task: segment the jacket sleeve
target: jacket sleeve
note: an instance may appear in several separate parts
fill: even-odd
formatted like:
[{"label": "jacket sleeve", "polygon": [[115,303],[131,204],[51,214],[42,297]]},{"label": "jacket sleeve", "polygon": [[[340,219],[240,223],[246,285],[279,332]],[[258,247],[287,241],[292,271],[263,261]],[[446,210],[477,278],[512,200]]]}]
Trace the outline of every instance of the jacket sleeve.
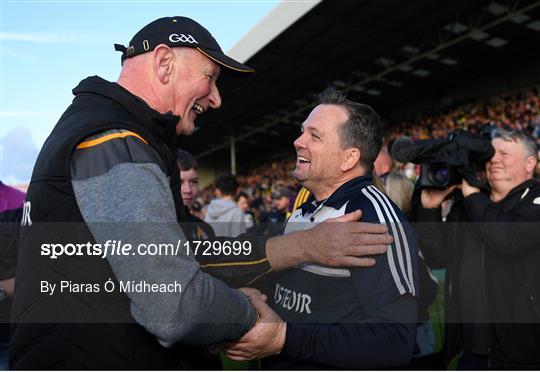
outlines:
[{"label": "jacket sleeve", "polygon": [[241,254],[225,254],[230,251],[221,250],[220,254],[216,255],[205,255],[201,254],[197,255],[197,259],[201,265],[201,269],[205,272],[223,281],[233,288],[248,286],[271,271],[271,267],[266,256],[266,243],[267,237],[246,233],[235,238],[221,237],[216,237],[214,241],[218,241],[222,247],[226,244],[229,246],[235,245],[241,249]]},{"label": "jacket sleeve", "polygon": [[20,222],[21,221],[23,209],[21,208],[17,208],[0,213],[0,280],[8,279],[14,277],[16,269],[18,252],[18,246]]},{"label": "jacket sleeve", "polygon": [[[287,324],[286,339],[282,355],[291,359],[302,360],[318,363],[333,367],[356,369],[372,369],[376,368],[389,369],[394,367],[405,366],[409,363],[414,351],[416,335],[416,299],[406,295],[398,298],[383,311],[379,314],[374,314],[364,322],[356,324],[348,323],[330,325],[326,324]],[[381,313],[388,313],[390,309],[393,314],[400,314],[399,319]]]},{"label": "jacket sleeve", "polygon": [[538,248],[538,236],[540,229],[540,205],[533,202],[537,200],[540,204],[540,187],[535,187],[524,198],[519,200],[517,205],[508,211],[503,210],[504,204],[492,202],[488,196],[482,193],[475,193],[464,199],[464,208],[473,225],[473,227],[488,248],[495,251],[499,254],[510,256],[520,256]]},{"label": "jacket sleeve", "polygon": [[441,215],[441,208],[434,208],[430,209],[419,207],[417,211],[417,221],[414,226],[416,231],[420,250],[428,266],[433,269],[442,269],[446,267],[447,247],[448,238],[446,232],[450,226],[446,225],[451,222],[442,222]]},{"label": "jacket sleeve", "polygon": [[[82,215],[97,243],[103,244],[109,240],[115,240],[132,246],[131,254],[123,255],[113,254],[106,257],[118,282],[126,281],[162,284],[180,283],[181,292],[128,292],[131,313],[135,320],[167,346],[179,341],[194,344],[212,344],[236,339],[249,330],[256,320],[256,314],[249,301],[241,292],[230,288],[222,282],[202,272],[196,259],[183,249],[155,254],[146,254],[149,244],[175,244],[186,240],[177,221],[172,194],[165,173],[152,159],[152,149],[137,139],[127,138],[115,139],[116,143],[104,142],[96,147],[76,151],[72,161],[72,182],[77,202]],[[107,147],[99,148],[108,143]]]}]

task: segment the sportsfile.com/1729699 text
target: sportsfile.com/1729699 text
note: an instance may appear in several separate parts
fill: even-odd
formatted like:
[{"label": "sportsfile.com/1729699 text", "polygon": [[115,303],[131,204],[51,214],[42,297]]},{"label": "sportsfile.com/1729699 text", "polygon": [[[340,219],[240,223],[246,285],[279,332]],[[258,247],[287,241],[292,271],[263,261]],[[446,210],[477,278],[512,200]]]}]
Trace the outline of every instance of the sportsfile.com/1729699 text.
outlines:
[{"label": "sportsfile.com/1729699 text", "polygon": [[82,255],[106,257],[116,255],[121,255],[126,256],[131,255],[152,256],[167,255],[222,256],[235,256],[250,255],[252,251],[252,246],[250,241],[229,240],[196,240],[186,241],[178,240],[175,244],[171,243],[141,243],[134,246],[132,244],[114,240],[109,240],[102,244],[89,242],[85,243],[69,243],[65,244],[53,243],[45,243],[41,245],[41,255],[54,259],[64,256],[82,256]]}]

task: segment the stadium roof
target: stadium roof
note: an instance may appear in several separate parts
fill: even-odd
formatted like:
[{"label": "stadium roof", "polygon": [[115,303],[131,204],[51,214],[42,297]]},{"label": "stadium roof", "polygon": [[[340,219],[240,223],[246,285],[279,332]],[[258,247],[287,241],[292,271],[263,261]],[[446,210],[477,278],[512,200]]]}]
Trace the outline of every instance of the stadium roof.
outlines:
[{"label": "stadium roof", "polygon": [[325,0],[317,3],[284,3],[277,7],[232,49],[231,53],[257,69],[256,75],[246,87],[224,98],[222,109],[208,113],[199,119],[200,130],[186,140],[182,146],[199,157],[220,156],[220,150],[228,151],[229,143],[226,138],[234,135],[238,161],[262,159],[281,150],[292,150],[292,142],[299,132],[299,126],[315,103],[316,94],[330,84],[348,92],[351,98],[371,105],[386,118],[399,110],[404,111],[412,100],[419,101],[438,95],[467,83],[483,74],[505,74],[526,60],[538,65],[540,50],[540,1],[420,0],[384,0],[340,1]]}]

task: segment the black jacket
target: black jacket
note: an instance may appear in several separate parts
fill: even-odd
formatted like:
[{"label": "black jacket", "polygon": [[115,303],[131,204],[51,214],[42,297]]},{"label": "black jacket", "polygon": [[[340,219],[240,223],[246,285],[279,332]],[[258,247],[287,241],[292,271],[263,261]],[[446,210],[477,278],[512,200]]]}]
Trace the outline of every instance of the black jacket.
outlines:
[{"label": "black jacket", "polygon": [[214,240],[216,237],[214,232],[211,226],[197,217],[191,214],[188,208],[185,206],[185,218],[181,225],[183,230],[186,234],[186,239],[197,240]]},{"label": "black jacket", "polygon": [[40,246],[44,243],[96,243],[79,211],[72,186],[70,169],[71,157],[76,145],[89,136],[112,128],[124,128],[139,134],[154,148],[166,166],[178,218],[182,220],[183,206],[179,193],[180,185],[175,155],[176,135],[175,128],[179,118],[170,114],[162,115],[118,85],[95,76],[82,81],[74,90],[75,99],[63,115],[44,144],[35,165],[26,198],[31,204],[31,223],[22,223],[13,310],[12,344],[10,350],[10,368],[15,369],[164,369],[187,367],[179,351],[162,347],[153,336],[131,318],[128,296],[118,290],[118,282],[114,292],[84,293],[78,294],[68,293],[51,296],[40,291],[40,281],[59,282],[66,279],[76,283],[104,283],[110,278],[114,281],[115,277],[107,261],[97,256],[65,256],[55,259],[40,255]]},{"label": "black jacket", "polygon": [[540,182],[529,180],[514,188],[504,199],[497,203],[491,202],[488,195],[479,192],[454,203],[445,223],[440,222],[440,208],[432,209],[420,208],[418,212],[419,222],[417,231],[420,247],[429,265],[435,268],[446,268],[445,309],[445,331],[444,348],[447,363],[463,348],[479,354],[487,347],[491,366],[497,368],[511,368],[534,367],[540,365],[540,338],[538,305],[540,277],[536,268],[540,266],[540,250],[537,239],[540,219],[540,205],[532,203],[540,196]]},{"label": "black jacket", "polygon": [[417,222],[415,226],[420,248],[428,266],[433,269],[446,269],[445,282],[445,320],[443,350],[446,364],[463,349],[478,354],[487,355],[489,346],[489,331],[486,325],[488,318],[486,300],[483,283],[485,276],[482,263],[485,258],[484,247],[468,221],[463,206],[462,198],[457,197],[444,224],[441,219],[441,208],[428,209],[420,207],[417,211]]},{"label": "black jacket", "polygon": [[[144,102],[117,84],[108,82],[98,77],[91,77],[82,81],[73,91],[76,96],[72,104],[62,116],[43,146],[36,163],[26,198],[31,204],[31,223],[22,223],[12,319],[14,323],[9,359],[11,369],[178,369],[194,367],[187,362],[194,354],[191,348],[178,344],[171,348],[165,348],[131,316],[130,302],[126,294],[118,290],[118,281],[113,292],[49,294],[40,292],[40,283],[44,280],[55,283],[66,280],[76,283],[96,283],[102,285],[109,279],[116,281],[115,276],[106,260],[98,256],[83,255],[75,256],[64,255],[55,260],[40,254],[40,244],[96,243],[79,210],[71,180],[70,162],[75,147],[86,138],[109,129],[126,129],[140,135],[156,151],[170,180],[170,186],[178,221],[186,221],[185,209],[180,196],[180,178],[175,154],[177,142],[176,127],[180,117],[169,114],[161,114],[152,109]],[[257,270],[267,271],[269,266],[265,263],[250,266],[249,275],[258,275]],[[218,275],[223,265],[214,265],[213,274]],[[233,269],[229,268],[225,276],[235,277]]]},{"label": "black jacket", "polygon": [[497,203],[492,202],[486,195],[474,194],[465,199],[464,206],[468,217],[472,222],[473,227],[486,248],[485,265],[486,279],[485,283],[491,324],[490,365],[497,369],[540,368],[540,192],[540,181],[531,179],[512,189],[505,198]]}]

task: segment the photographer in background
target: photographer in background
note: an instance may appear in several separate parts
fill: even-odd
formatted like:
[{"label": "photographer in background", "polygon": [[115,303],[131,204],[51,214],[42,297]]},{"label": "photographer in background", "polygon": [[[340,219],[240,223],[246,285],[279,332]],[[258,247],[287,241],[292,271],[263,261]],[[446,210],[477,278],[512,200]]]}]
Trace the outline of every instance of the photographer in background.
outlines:
[{"label": "photographer in background", "polygon": [[464,178],[461,184],[461,193],[454,193],[455,201],[445,223],[441,223],[441,203],[456,189],[456,185],[440,190],[423,188],[421,198],[422,207],[418,211],[419,222],[417,232],[420,246],[429,265],[435,268],[446,268],[445,314],[446,320],[444,345],[447,362],[461,350],[457,369],[504,369],[540,368],[540,354],[537,349],[540,344],[540,277],[538,270],[540,263],[540,248],[537,240],[540,217],[540,182],[532,178],[536,163],[536,146],[533,140],[524,133],[516,132],[498,131],[493,134],[492,145],[495,151],[493,156],[486,164],[486,174],[490,189],[489,195],[470,185]]}]

